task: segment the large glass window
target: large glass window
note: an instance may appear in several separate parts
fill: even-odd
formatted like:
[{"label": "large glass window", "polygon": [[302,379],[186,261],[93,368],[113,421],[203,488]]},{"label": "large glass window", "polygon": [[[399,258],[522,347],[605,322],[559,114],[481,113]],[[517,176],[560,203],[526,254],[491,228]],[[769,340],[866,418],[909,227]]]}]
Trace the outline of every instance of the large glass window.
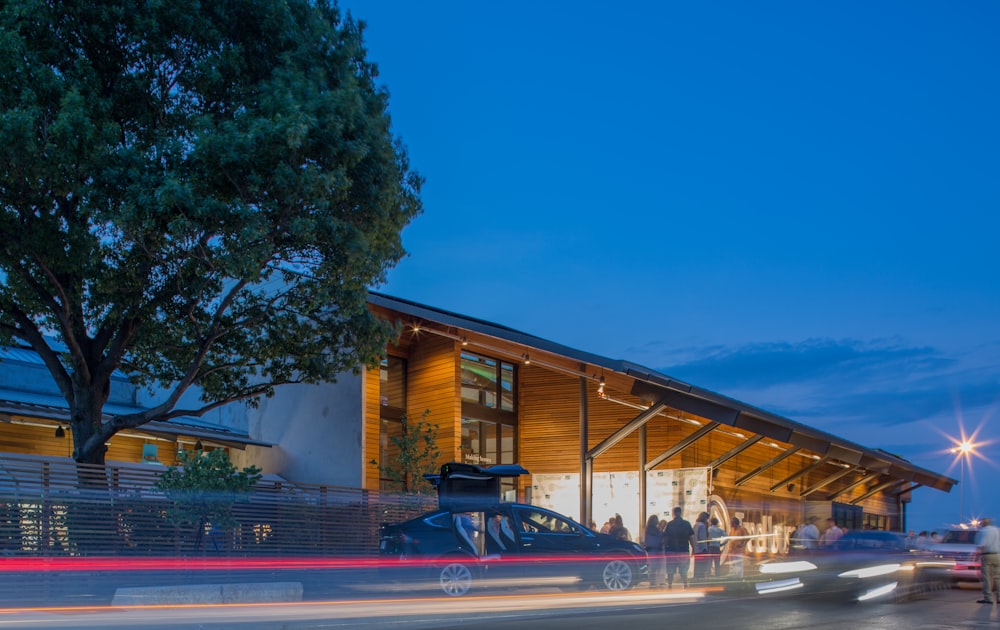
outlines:
[{"label": "large glass window", "polygon": [[[515,366],[511,363],[463,351],[461,357],[462,409],[461,453],[464,462],[477,465],[516,464],[516,379]],[[514,480],[501,480],[502,490],[505,498],[511,499],[516,487]]]},{"label": "large glass window", "polygon": [[382,490],[397,491],[402,490],[402,484],[385,478],[383,468],[399,457],[398,448],[391,440],[402,435],[402,419],[405,413],[406,403],[406,361],[402,358],[390,356],[383,357],[380,363],[380,441],[379,446],[380,484]]},{"label": "large glass window", "polygon": [[515,411],[514,400],[514,368],[513,364],[469,353],[462,352],[461,359],[462,394],[463,402],[490,408],[497,408],[510,412]]}]

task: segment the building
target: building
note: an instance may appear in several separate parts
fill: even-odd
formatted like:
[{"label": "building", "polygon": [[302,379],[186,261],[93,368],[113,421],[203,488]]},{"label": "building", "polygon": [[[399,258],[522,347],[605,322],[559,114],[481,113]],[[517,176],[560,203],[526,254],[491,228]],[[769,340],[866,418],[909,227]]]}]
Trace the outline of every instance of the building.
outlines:
[{"label": "building", "polygon": [[[690,520],[703,509],[721,517],[739,516],[757,538],[758,551],[783,551],[791,530],[807,518],[832,516],[849,528],[905,529],[906,506],[917,487],[949,492],[957,481],[883,451],[866,447],[637,365],[577,350],[496,324],[374,292],[368,298],[373,313],[399,324],[400,335],[376,368],[326,384],[285,386],[252,410],[236,404],[204,418],[151,424],[115,437],[109,445],[108,460],[172,462],[176,450],[198,442],[210,447],[228,448],[237,465],[255,465],[295,483],[392,490],[379,468],[393,456],[390,437],[400,432],[402,418],[423,418],[437,426],[441,460],[486,464],[520,463],[533,474],[504,488],[507,496],[550,507],[589,524],[619,513],[634,533],[650,514],[666,515],[674,506],[681,506]],[[59,430],[66,410],[40,361],[31,352],[7,348],[0,360],[0,451],[63,457],[71,452],[68,432]],[[152,402],[129,385],[123,374],[116,382],[107,411],[134,409]]]}]

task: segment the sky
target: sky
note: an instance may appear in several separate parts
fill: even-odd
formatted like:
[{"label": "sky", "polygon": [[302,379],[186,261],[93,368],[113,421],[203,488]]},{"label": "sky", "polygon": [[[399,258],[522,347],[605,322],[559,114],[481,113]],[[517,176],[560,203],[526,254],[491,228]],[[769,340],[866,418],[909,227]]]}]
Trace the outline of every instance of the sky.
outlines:
[{"label": "sky", "polygon": [[[409,255],[388,273],[385,293],[512,327],[577,349],[633,362],[864,445],[898,454],[914,464],[964,481],[948,493],[921,487],[908,509],[908,528],[937,530],[964,518],[1000,515],[1000,358],[1000,37],[1000,2],[808,2],[468,1],[341,0],[341,7],[366,23],[366,47],[390,96],[393,131],[406,144],[412,167],[424,177],[423,212],[401,234]],[[964,437],[977,444],[965,464],[948,450]]]}]

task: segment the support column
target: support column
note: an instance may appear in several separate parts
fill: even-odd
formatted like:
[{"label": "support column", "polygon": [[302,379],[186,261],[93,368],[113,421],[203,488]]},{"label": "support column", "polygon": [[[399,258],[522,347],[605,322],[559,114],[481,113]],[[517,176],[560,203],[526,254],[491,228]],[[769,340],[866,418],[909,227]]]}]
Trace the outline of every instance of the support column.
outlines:
[{"label": "support column", "polygon": [[[580,460],[579,481],[580,521],[584,526],[589,527],[592,519],[591,497],[592,479],[592,465],[588,455],[588,437],[589,433],[588,424],[589,416],[588,412],[587,381],[586,377],[580,377],[580,407],[579,430],[579,446]],[[581,366],[581,371],[585,370],[587,366]]]},{"label": "support column", "polygon": [[644,539],[646,517],[647,497],[647,476],[645,468],[645,464],[647,460],[647,425],[643,424],[639,429],[638,442],[638,448],[639,456],[637,469],[639,476],[638,485],[639,483],[639,529],[633,537],[634,541],[640,541]]}]

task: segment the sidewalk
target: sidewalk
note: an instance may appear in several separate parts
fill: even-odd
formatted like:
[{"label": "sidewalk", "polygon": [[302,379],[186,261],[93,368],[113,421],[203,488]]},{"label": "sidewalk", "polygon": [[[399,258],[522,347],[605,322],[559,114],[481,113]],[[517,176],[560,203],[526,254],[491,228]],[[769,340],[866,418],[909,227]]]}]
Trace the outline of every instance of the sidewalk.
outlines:
[{"label": "sidewalk", "polygon": [[915,628],[954,628],[976,626],[980,625],[1000,628],[1000,606],[976,603],[982,594],[978,583],[968,583],[956,588],[934,591],[918,596],[911,601],[901,603],[900,606],[920,615],[920,625],[914,625]]}]

